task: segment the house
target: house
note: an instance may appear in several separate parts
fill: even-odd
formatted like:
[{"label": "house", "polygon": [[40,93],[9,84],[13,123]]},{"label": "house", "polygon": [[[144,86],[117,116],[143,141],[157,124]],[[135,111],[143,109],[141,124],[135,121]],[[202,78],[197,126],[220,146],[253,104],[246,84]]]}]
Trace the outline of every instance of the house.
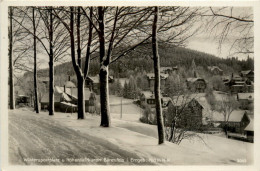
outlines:
[{"label": "house", "polygon": [[23,95],[18,95],[17,97],[16,95],[15,104],[17,106],[29,106],[30,100],[29,96]]},{"label": "house", "polygon": [[[149,73],[146,75],[148,80],[150,90],[153,91],[154,89],[155,74],[153,73]],[[166,74],[160,73],[160,82],[161,88],[165,87],[166,82],[168,77],[169,77],[169,74]]]},{"label": "house", "polygon": [[[97,76],[88,76],[85,81],[85,84],[88,89],[89,87],[89,89],[97,94],[100,94],[100,80],[99,75],[95,75]],[[109,75],[108,78],[108,83],[113,83],[114,81],[114,77]]]},{"label": "house", "polygon": [[151,107],[155,107],[156,103],[155,105],[155,97],[153,92],[149,91],[142,91],[140,97],[140,102],[141,106],[149,105]]},{"label": "house", "polygon": [[193,92],[197,92],[200,93],[205,92],[205,90],[207,86],[206,81],[202,78],[187,78],[186,81],[187,88]]},{"label": "house", "polygon": [[[156,106],[155,96],[153,92],[151,91],[142,91],[140,97],[140,105],[143,106],[148,105],[152,108],[155,108]],[[169,97],[163,97],[161,94],[161,100],[162,108],[166,108],[167,107],[169,102],[172,99]]]},{"label": "house", "polygon": [[169,103],[171,100],[171,98],[169,97],[163,97],[161,98],[162,104],[162,108],[164,108],[168,107]]},{"label": "house", "polygon": [[86,82],[86,87],[89,88],[89,89],[97,94],[100,94],[100,87],[99,76],[97,75],[93,77],[88,76],[86,79],[85,84]]},{"label": "house", "polygon": [[108,77],[108,81],[109,83],[113,83],[114,81],[114,77],[109,75]]},{"label": "house", "polygon": [[230,79],[229,80],[225,82],[225,85],[229,87],[229,89],[231,92],[232,93],[238,93],[253,92],[253,86],[252,81],[247,78],[244,77],[244,78],[239,75],[235,74],[232,74]]},{"label": "house", "polygon": [[246,71],[241,71],[240,74],[240,76],[244,78],[248,78],[250,80],[254,82],[254,71],[250,70],[244,70]]},{"label": "house", "polygon": [[178,70],[178,67],[176,66],[174,67],[160,67],[160,73],[166,74],[170,74]]},{"label": "house", "polygon": [[252,114],[245,114],[245,118],[246,116],[247,118],[249,121],[249,122],[244,129],[244,133],[246,136],[248,141],[253,142],[254,142],[254,115]]},{"label": "house", "polygon": [[194,97],[196,96],[186,96],[182,95],[180,96],[174,96],[168,105],[168,112],[171,113],[173,112],[171,111],[175,111],[174,117],[178,119],[180,122],[178,123],[180,127],[187,127],[191,129],[195,129],[197,127],[202,125],[203,123],[203,105]]},{"label": "house", "polygon": [[238,93],[237,96],[237,100],[238,100],[240,104],[240,108],[243,110],[251,110],[253,109],[254,101],[254,93]]},{"label": "house", "polygon": [[241,124],[242,119],[244,115],[247,112],[244,110],[235,110],[233,111],[232,111],[227,122],[225,121],[224,116],[222,113],[217,113],[219,112],[214,113],[211,119],[212,123],[219,123],[219,127],[224,128],[227,123],[228,130],[229,132],[238,133],[243,133],[243,128]]},{"label": "house", "polygon": [[217,66],[208,66],[208,69],[212,74],[217,75],[223,75],[223,70],[221,69]]},{"label": "house", "polygon": [[[63,87],[55,86],[54,91],[54,109],[55,111],[66,112],[73,112],[77,111],[78,91],[77,87],[71,82],[69,81],[67,81],[65,85]],[[48,109],[49,103],[49,92],[47,92],[43,94],[40,104],[41,102],[41,110],[45,110]],[[85,104],[85,108],[86,112],[89,112],[89,99],[92,93],[88,88],[85,88],[84,91]]]},{"label": "house", "polygon": [[[78,91],[77,87],[68,88],[64,86],[64,93],[65,93],[72,99],[71,102],[71,103],[76,105],[78,100]],[[92,94],[94,94],[88,89],[90,88],[84,88],[84,92],[85,108],[86,112],[89,112],[89,107],[90,103],[89,100]]]},{"label": "house", "polygon": [[[65,93],[64,92],[61,87],[55,86],[54,89],[54,109],[55,111],[66,112],[66,108],[62,108],[61,103],[62,102],[67,102],[67,103],[72,101],[72,99]],[[41,110],[47,110],[49,105],[49,92],[45,92],[42,97],[40,102],[41,106]]]}]

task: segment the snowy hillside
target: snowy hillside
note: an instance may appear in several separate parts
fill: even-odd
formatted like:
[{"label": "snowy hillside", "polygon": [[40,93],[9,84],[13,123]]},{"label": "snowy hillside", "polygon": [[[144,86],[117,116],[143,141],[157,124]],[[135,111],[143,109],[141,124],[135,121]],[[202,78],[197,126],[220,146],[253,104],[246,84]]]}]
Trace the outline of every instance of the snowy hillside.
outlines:
[{"label": "snowy hillside", "polygon": [[[112,115],[112,126],[108,128],[99,127],[100,121],[100,116],[86,115],[85,120],[77,120],[76,114],[55,113],[55,115],[50,117],[47,113],[36,114],[25,109],[21,110],[10,111],[9,116],[9,154],[11,163],[16,164],[58,164],[86,164],[90,165],[97,164],[114,164],[133,165],[145,164],[187,165],[242,164],[251,164],[253,156],[253,144],[239,141],[232,140],[217,136],[211,135],[202,135],[206,145],[200,141],[191,141],[185,140],[179,145],[167,142],[163,145],[157,145],[157,126],[144,124],[137,121],[129,121],[122,119],[117,119]],[[59,159],[59,162],[43,161],[30,161],[29,158],[36,159],[44,159],[48,158]],[[104,158],[109,159],[116,159],[114,160],[104,160]],[[68,159],[79,159],[72,161]]]}]

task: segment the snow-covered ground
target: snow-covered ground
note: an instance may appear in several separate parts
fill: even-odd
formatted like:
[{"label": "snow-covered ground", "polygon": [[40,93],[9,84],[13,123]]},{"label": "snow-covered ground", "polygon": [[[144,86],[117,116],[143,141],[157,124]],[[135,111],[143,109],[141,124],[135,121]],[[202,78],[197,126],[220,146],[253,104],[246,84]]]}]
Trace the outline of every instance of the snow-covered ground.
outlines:
[{"label": "snow-covered ground", "polygon": [[[163,145],[157,145],[157,127],[153,125],[149,125],[141,123],[136,119],[132,119],[140,115],[128,114],[130,118],[125,118],[123,113],[123,119],[116,119],[118,114],[112,113],[112,126],[108,128],[99,127],[100,121],[100,116],[86,115],[85,120],[77,120],[76,114],[55,113],[55,116],[48,116],[48,112],[43,112],[36,114],[27,110],[16,110],[9,113],[9,146],[10,162],[17,164],[51,164],[49,163],[25,162],[23,158],[32,158],[41,159],[52,158],[63,159],[67,162],[50,163],[53,164],[125,164],[155,164],[178,165],[218,165],[251,164],[253,156],[253,144],[234,140],[227,139],[222,137],[211,135],[202,135],[206,145],[200,141],[191,141],[185,140],[179,145],[167,142]],[[108,162],[103,160],[96,162],[87,161],[86,158],[97,160],[107,158],[111,159],[118,158],[113,162]],[[81,159],[86,162],[75,162],[66,161],[67,158],[76,159]],[[124,159],[123,163],[117,160]]]}]

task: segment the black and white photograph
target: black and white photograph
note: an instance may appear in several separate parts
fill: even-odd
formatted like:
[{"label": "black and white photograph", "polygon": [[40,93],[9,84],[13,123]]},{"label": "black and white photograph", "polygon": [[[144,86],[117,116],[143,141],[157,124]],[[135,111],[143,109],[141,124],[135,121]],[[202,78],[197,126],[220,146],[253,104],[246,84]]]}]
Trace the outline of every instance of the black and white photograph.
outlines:
[{"label": "black and white photograph", "polygon": [[120,170],[119,166],[126,169],[143,170],[143,166],[153,169],[159,169],[165,167],[170,170],[177,166],[195,166],[213,166],[234,167],[246,170],[257,170],[256,166],[257,162],[255,130],[259,133],[257,102],[258,97],[254,95],[258,87],[256,54],[257,25],[256,18],[259,2],[251,2],[221,4],[201,3],[172,3],[168,5],[158,2],[149,4],[148,1],[137,5],[133,2],[117,4],[90,4],[84,1],[66,4],[61,1],[54,3],[16,3],[3,2],[1,6],[1,159],[2,170],[19,170],[25,166],[35,170],[50,167],[68,169],[82,167],[90,170],[101,169]]}]

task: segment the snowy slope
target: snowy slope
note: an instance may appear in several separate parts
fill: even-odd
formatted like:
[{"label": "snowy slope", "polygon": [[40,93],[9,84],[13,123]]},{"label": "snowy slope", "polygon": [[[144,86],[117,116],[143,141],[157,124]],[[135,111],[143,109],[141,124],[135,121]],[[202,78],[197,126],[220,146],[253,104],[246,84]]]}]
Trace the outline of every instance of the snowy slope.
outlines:
[{"label": "snowy slope", "polygon": [[[253,144],[237,141],[210,135],[204,137],[207,146],[198,141],[191,142],[186,140],[180,146],[167,142],[163,145],[157,145],[157,130],[156,126],[151,125],[112,118],[112,126],[108,128],[99,127],[100,121],[100,117],[96,116],[86,115],[86,120],[77,120],[76,114],[55,113],[55,115],[50,117],[47,113],[41,113],[38,115],[29,111],[16,110],[14,113],[10,112],[9,119],[10,135],[9,143],[11,144],[10,149],[10,153],[14,161],[19,161],[21,149],[24,156],[42,157],[35,155],[41,153],[53,155],[58,158],[70,155],[78,157],[87,157],[92,158],[96,156],[95,150],[99,151],[96,158],[106,155],[111,158],[118,156],[125,159],[124,164],[155,164],[178,165],[204,165],[227,164],[247,164],[252,162],[251,157],[247,154],[252,154]],[[237,163],[241,159],[248,163]],[[53,143],[53,145],[49,145],[49,142]],[[17,134],[18,130],[22,133]],[[99,164],[108,164],[100,162]]]}]

